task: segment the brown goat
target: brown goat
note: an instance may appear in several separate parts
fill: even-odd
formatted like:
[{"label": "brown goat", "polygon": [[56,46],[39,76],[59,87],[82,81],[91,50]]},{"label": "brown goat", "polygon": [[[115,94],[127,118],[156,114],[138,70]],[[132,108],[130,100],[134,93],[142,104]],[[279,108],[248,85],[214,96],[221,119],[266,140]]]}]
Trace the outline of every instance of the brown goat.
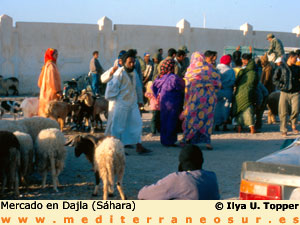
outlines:
[{"label": "brown goat", "polygon": [[78,113],[79,109],[80,111],[80,106],[76,104],[73,104],[61,101],[50,101],[46,107],[46,115],[47,117],[55,120],[59,123],[60,127],[60,130],[63,131],[65,120],[69,113],[70,114],[72,112]]}]

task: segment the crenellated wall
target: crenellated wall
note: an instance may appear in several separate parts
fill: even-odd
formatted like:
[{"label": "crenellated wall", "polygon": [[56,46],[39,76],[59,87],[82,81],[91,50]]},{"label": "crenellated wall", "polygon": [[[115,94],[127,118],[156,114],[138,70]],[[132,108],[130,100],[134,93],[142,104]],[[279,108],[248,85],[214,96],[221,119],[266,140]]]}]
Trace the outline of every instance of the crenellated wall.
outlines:
[{"label": "crenellated wall", "polygon": [[[50,47],[58,49],[59,53],[58,66],[63,81],[89,72],[89,62],[92,56],[92,52],[96,50],[100,51],[100,62],[105,69],[109,68],[117,56],[119,51],[123,49],[127,50],[131,48],[136,48],[140,57],[146,52],[155,53],[158,48],[164,48],[164,56],[166,56],[167,50],[172,47],[177,49],[180,45],[186,45],[190,51],[189,55],[194,51],[204,51],[209,49],[218,51],[219,56],[223,54],[224,46],[251,45],[257,48],[267,48],[269,44],[266,39],[266,35],[271,31],[254,31],[251,25],[246,24],[239,30],[231,30],[200,28],[192,28],[186,20],[179,21],[175,27],[132,25],[113,25],[112,21],[106,17],[99,20],[97,24],[77,24],[17,22],[13,27],[13,19],[5,14],[0,17],[0,74],[5,77],[14,76],[20,80],[20,93],[27,94],[34,93],[38,93],[37,82],[43,62],[43,58],[45,50]],[[271,32],[281,39],[285,46],[290,47],[300,47],[300,38],[293,33]]]}]

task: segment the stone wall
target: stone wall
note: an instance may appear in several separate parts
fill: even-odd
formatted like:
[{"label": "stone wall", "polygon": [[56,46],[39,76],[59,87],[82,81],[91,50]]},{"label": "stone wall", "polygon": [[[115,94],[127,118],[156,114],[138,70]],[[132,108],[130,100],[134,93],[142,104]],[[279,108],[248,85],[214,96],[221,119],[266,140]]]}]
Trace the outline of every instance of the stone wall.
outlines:
[{"label": "stone wall", "polygon": [[[50,47],[58,49],[59,53],[58,66],[63,81],[89,72],[89,62],[92,56],[92,52],[97,49],[100,53],[100,62],[106,70],[110,67],[117,56],[119,51],[123,49],[136,48],[140,57],[145,52],[155,53],[158,48],[164,48],[164,56],[166,56],[168,49],[172,47],[177,49],[180,45],[186,45],[190,51],[190,55],[194,51],[204,51],[209,49],[218,51],[220,57],[223,53],[225,46],[249,45],[259,48],[267,48],[269,44],[266,39],[266,35],[271,31],[254,31],[251,25],[245,24],[238,30],[209,29],[205,28],[192,28],[188,22],[184,19],[178,22],[176,27],[153,26],[131,25],[113,25],[112,21],[106,17],[99,20],[97,24],[79,24],[16,22],[13,27],[13,19],[6,15],[0,16],[0,74],[5,77],[14,76],[20,80],[20,93],[25,94],[38,93],[37,82],[41,68],[43,65],[43,58],[45,50]],[[285,46],[292,47],[300,47],[300,39],[294,33],[272,32],[282,40]]]}]

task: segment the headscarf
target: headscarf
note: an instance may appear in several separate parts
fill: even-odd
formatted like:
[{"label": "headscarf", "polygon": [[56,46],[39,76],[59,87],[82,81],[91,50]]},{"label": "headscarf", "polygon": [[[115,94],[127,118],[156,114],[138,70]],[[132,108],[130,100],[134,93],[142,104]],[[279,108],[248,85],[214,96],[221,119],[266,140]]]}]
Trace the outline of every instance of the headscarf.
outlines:
[{"label": "headscarf", "polygon": [[191,62],[188,68],[184,78],[186,81],[186,86],[189,86],[192,82],[196,80],[201,81],[196,85],[207,86],[211,86],[211,85],[215,86],[219,86],[220,81],[219,83],[220,76],[219,74],[215,72],[212,65],[207,63],[203,54],[199,52],[194,52],[191,57]]},{"label": "headscarf", "polygon": [[45,66],[48,61],[51,61],[55,63],[56,65],[56,60],[53,56],[54,53],[58,51],[57,50],[52,48],[48,48],[45,53],[44,58],[44,64],[41,71],[38,82],[38,87],[40,87],[41,89],[42,82],[44,78],[44,74]]},{"label": "headscarf", "polygon": [[205,58],[203,54],[199,52],[194,52],[191,57],[191,62],[189,66],[185,75],[185,77],[187,80],[197,78],[197,77],[211,75],[213,71],[211,66],[205,62]]},{"label": "headscarf", "polygon": [[121,59],[122,57],[126,52],[125,50],[121,50],[118,56],[118,59]]},{"label": "headscarf", "polygon": [[57,50],[52,48],[48,48],[45,53],[44,59],[44,63],[46,63],[50,60],[54,62],[55,64],[56,62],[56,60],[53,56],[54,53],[58,51]]},{"label": "headscarf", "polygon": [[229,65],[231,62],[231,56],[229,55],[225,55],[220,58],[220,63],[222,64]]},{"label": "headscarf", "polygon": [[174,73],[175,63],[176,62],[172,59],[168,59],[168,60],[163,61],[162,65],[160,67],[160,77],[164,76],[162,75],[167,75],[173,73]]},{"label": "headscarf", "polygon": [[196,145],[186,145],[181,151],[179,157],[179,163],[178,170],[181,171],[187,171],[198,170],[202,169],[203,159],[203,155],[201,149]]}]

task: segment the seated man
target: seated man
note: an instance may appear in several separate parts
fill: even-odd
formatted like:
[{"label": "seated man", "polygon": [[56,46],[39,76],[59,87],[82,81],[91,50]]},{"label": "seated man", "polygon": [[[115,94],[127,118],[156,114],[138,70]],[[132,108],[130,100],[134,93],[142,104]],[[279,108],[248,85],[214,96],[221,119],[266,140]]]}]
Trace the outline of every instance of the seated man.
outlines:
[{"label": "seated man", "polygon": [[203,156],[201,151],[199,147],[195,145],[186,145],[181,151],[179,157],[179,166],[178,168],[179,172],[175,172],[170,174],[164,178],[160,180],[155,184],[143,187],[138,194],[138,199],[151,200],[216,200],[220,199],[217,180],[215,172],[207,171],[202,169],[203,160]]}]

